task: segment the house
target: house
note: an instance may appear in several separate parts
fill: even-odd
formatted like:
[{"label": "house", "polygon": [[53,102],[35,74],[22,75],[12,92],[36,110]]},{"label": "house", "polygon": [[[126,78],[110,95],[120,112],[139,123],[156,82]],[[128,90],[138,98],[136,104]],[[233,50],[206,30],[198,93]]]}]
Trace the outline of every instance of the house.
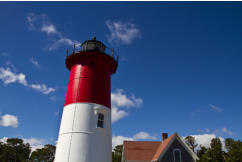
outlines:
[{"label": "house", "polygon": [[123,143],[123,147],[122,162],[196,162],[198,159],[197,155],[193,152],[180,136],[176,133],[175,133],[169,137],[167,133],[162,133],[162,141],[124,141]]}]

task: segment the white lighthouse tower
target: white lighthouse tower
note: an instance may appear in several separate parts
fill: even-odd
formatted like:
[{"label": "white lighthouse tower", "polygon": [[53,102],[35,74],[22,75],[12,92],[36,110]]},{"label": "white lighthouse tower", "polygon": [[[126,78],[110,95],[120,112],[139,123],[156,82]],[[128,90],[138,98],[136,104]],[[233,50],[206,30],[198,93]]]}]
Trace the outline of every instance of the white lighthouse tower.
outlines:
[{"label": "white lighthouse tower", "polygon": [[70,71],[70,75],[66,97],[63,112],[59,134],[55,157],[55,162],[111,162],[112,160],[111,123],[111,98],[110,93],[111,89],[110,80],[112,74],[116,72],[117,66],[117,59],[115,59],[113,53],[111,55],[107,54],[105,45],[94,37],[92,40],[85,41],[81,46],[81,51],[75,52],[75,51],[66,58],[66,66]]}]

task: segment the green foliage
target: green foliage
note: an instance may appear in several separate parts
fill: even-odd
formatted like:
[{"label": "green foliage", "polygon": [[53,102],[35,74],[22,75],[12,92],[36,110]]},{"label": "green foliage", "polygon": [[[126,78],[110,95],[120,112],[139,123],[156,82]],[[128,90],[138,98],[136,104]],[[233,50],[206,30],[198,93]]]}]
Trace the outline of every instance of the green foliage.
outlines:
[{"label": "green foliage", "polygon": [[122,158],[123,145],[117,145],[114,149],[112,153],[112,162],[121,162]]},{"label": "green foliage", "polygon": [[[2,152],[3,148],[3,144],[0,140],[0,158],[1,156],[1,155],[3,151]],[[1,160],[0,159],[0,161],[1,161]]]},{"label": "green foliage", "polygon": [[198,145],[195,140],[195,138],[191,136],[187,136],[185,139],[186,144],[193,150],[193,153],[195,149]]},{"label": "green foliage", "polygon": [[240,140],[236,141],[232,140],[234,139],[229,138],[225,140],[225,141],[226,148],[228,151],[225,156],[225,161],[228,162],[241,162],[242,160],[242,142]]},{"label": "green foliage", "polygon": [[30,146],[27,142],[27,144],[23,143],[23,141],[22,139],[14,138],[9,138],[11,139],[7,139],[6,143],[1,143],[0,146],[0,162],[26,162],[28,161],[31,150]]},{"label": "green foliage", "polygon": [[208,149],[202,146],[200,146],[201,149],[197,151],[197,154],[200,159],[199,162],[242,162],[242,143],[240,140],[236,141],[235,141],[231,138],[229,138],[225,139],[225,144],[226,152],[223,152],[222,149],[222,145],[220,140],[218,139],[220,138],[213,138],[211,142],[211,147]]},{"label": "green foliage", "polygon": [[207,151],[202,157],[201,161],[204,162],[224,162],[224,152],[222,150],[222,144],[219,138],[215,138],[211,140],[210,147]]},{"label": "green foliage", "polygon": [[49,144],[44,146],[44,148],[40,149],[38,149],[32,153],[30,157],[31,149],[31,148],[29,144],[28,143],[24,143],[22,139],[14,138],[10,138],[8,139],[7,139],[6,143],[0,142],[0,162],[53,162],[54,160],[55,150],[55,146]]},{"label": "green foliage", "polygon": [[41,162],[53,162],[54,160],[55,155],[55,151],[56,147],[52,145],[48,144],[49,145],[45,145],[44,148],[38,149],[33,152],[32,153],[30,158],[32,162],[36,162],[34,161]]},{"label": "green foliage", "polygon": [[230,150],[232,147],[233,142],[234,144],[234,140],[232,138],[229,138],[225,139],[225,148],[228,150]]},{"label": "green foliage", "polygon": [[205,147],[200,145],[200,150],[197,151],[197,155],[199,158],[201,162],[202,162],[203,157],[207,151],[208,149]]}]

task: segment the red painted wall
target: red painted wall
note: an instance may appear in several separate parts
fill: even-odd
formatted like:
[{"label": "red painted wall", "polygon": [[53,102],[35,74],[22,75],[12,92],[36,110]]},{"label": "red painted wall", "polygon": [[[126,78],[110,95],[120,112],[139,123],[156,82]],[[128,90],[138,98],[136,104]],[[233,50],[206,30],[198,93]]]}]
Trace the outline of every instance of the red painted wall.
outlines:
[{"label": "red painted wall", "polygon": [[111,57],[105,54],[98,53],[94,52],[79,52],[68,56],[66,60],[66,64],[67,68],[71,70],[68,86],[66,98],[65,105],[78,102],[84,102],[95,103],[103,105],[111,108],[111,97],[110,95],[111,91],[110,78],[112,74],[116,72],[117,65],[116,61]]}]

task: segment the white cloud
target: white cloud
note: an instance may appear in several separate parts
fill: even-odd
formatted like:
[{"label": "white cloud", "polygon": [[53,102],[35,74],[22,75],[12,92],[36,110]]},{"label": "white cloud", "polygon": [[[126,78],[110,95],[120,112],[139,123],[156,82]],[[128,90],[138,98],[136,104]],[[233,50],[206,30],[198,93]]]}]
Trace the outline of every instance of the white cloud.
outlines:
[{"label": "white cloud", "polygon": [[44,84],[31,84],[30,87],[34,89],[35,89],[35,90],[47,95],[48,94],[56,91],[55,90],[54,88],[50,88],[48,87]]},{"label": "white cloud", "polygon": [[111,93],[111,98],[112,106],[117,107],[140,107],[143,102],[144,101],[140,98],[137,98],[133,95],[132,95],[129,97],[124,93],[125,91],[121,89],[117,89],[115,92]]},{"label": "white cloud", "polygon": [[209,103],[210,111],[217,112],[222,112],[223,110],[223,109],[217,106],[210,104]]},{"label": "white cloud", "polygon": [[126,117],[128,114],[128,113],[122,110],[120,110],[116,107],[112,107],[112,121],[113,123],[116,122],[122,118]]},{"label": "white cloud", "polygon": [[74,45],[74,42],[78,47],[80,44],[80,42],[69,39],[71,38],[63,37],[61,32],[57,30],[57,29],[54,24],[50,21],[48,16],[46,14],[42,14],[38,15],[33,13],[31,13],[27,15],[26,19],[28,27],[30,30],[34,30],[45,33],[48,35],[48,39],[51,40],[50,47],[49,45],[48,50],[52,51],[60,47],[65,46],[70,46]]},{"label": "white cloud", "polygon": [[211,141],[213,138],[219,138],[221,141],[223,150],[225,150],[225,140],[224,138],[219,136],[220,137],[218,137],[214,134],[201,134],[199,135],[190,135],[192,136],[196,139],[195,140],[199,146],[200,145],[205,146],[207,148],[211,147],[210,146]]},{"label": "white cloud", "polygon": [[208,128],[204,128],[206,129],[199,129],[196,131],[200,132],[205,133],[210,133],[212,131]]},{"label": "white cloud", "polygon": [[6,137],[2,137],[4,138],[0,139],[0,142],[6,143],[6,142],[8,138]]},{"label": "white cloud", "polygon": [[0,126],[6,127],[10,127],[17,128],[18,126],[18,117],[13,115],[5,114],[7,115],[1,116],[0,117]]},{"label": "white cloud", "polygon": [[149,139],[156,140],[157,139],[156,136],[153,136],[146,132],[142,131],[138,133],[133,136],[133,139],[136,140],[142,140]]},{"label": "white cloud", "polygon": [[224,127],[223,129],[222,127],[222,132],[227,134],[232,135],[233,133],[233,132]]},{"label": "white cloud", "polygon": [[11,68],[13,72],[17,72],[17,70],[14,64],[13,64],[9,59],[6,63],[7,66],[11,67]]},{"label": "white cloud", "polygon": [[190,135],[192,136],[196,139],[194,140],[199,144],[197,145],[201,145],[207,147],[207,148],[210,147],[211,140],[214,138],[216,138],[216,135],[214,134],[204,134],[200,135]]},{"label": "white cloud", "polygon": [[34,138],[23,138],[23,139],[25,143],[29,143],[31,147],[31,150],[34,151],[37,149],[43,148],[46,143],[46,141],[42,139]]},{"label": "white cloud", "polygon": [[225,127],[224,127],[220,129],[217,129],[213,132],[218,135],[224,135],[222,134],[229,135],[233,135],[233,132],[229,130]]},{"label": "white cloud", "polygon": [[110,32],[110,35],[108,35],[108,40],[110,43],[114,43],[119,44],[119,43],[126,44],[131,44],[134,39],[142,37],[141,36],[140,31],[136,26],[136,25],[130,22],[112,21],[108,20],[107,19],[106,24]]},{"label": "white cloud", "polygon": [[123,108],[127,108],[136,107],[140,107],[142,105],[143,101],[141,98],[137,98],[132,94],[131,96],[127,96],[124,91],[125,90],[119,89],[117,89],[117,90],[111,93],[111,97],[112,113],[112,122],[115,122],[128,115],[128,112],[120,109]]},{"label": "white cloud", "polygon": [[28,29],[31,30],[35,29],[35,27],[34,22],[35,22],[37,18],[33,13],[29,13],[26,18],[27,26],[28,24]]},{"label": "white cloud", "polygon": [[49,48],[50,51],[54,50],[64,45],[65,46],[72,46],[74,43],[71,39],[67,38],[61,38],[55,41],[54,42]]},{"label": "white cloud", "polygon": [[10,68],[5,68],[7,69],[0,67],[0,80],[2,80],[5,85],[7,85],[11,83],[17,82],[25,86],[27,86],[27,83],[25,74],[21,73],[17,74],[13,72],[12,72]]},{"label": "white cloud", "polygon": [[50,34],[59,34],[59,32],[58,32],[53,24],[47,24],[49,25],[46,24],[42,26],[41,31],[45,32],[49,35]]},{"label": "white cloud", "polygon": [[123,141],[126,140],[130,141],[139,140],[155,140],[157,139],[156,136],[150,135],[149,133],[142,131],[137,133],[131,137],[119,136],[115,136],[115,134],[112,138],[112,146],[113,148],[118,145],[123,144]]},{"label": "white cloud", "polygon": [[113,148],[118,145],[123,144],[124,139],[125,140],[131,141],[135,140],[131,137],[117,136],[113,136],[112,139],[112,146]]},{"label": "white cloud", "polygon": [[48,94],[56,91],[56,89],[49,87],[48,87],[44,84],[28,84],[26,79],[26,75],[22,73],[16,74],[18,73],[13,72],[10,68],[4,68],[0,67],[0,81],[1,79],[5,86],[11,83],[15,83],[16,82],[22,84],[20,85],[28,86],[33,89],[42,93],[46,95]]},{"label": "white cloud", "polygon": [[203,129],[199,129],[196,131],[203,133],[207,133],[205,134],[210,133],[218,135],[233,135],[233,132],[230,130],[229,130],[225,127],[222,128],[213,130],[213,131],[208,128]]},{"label": "white cloud", "polygon": [[36,67],[39,69],[40,69],[40,65],[39,65],[38,61],[37,61],[33,58],[32,57],[29,61]]},{"label": "white cloud", "polygon": [[[47,15],[45,14],[39,14],[29,13],[26,17],[27,26],[29,30],[33,30],[42,31],[42,28],[45,26],[47,26],[51,25],[51,24]],[[48,34],[45,29],[43,32],[46,32]]]},{"label": "white cloud", "polygon": [[29,30],[34,30],[46,33],[48,35],[54,35],[61,36],[61,33],[57,31],[57,30],[54,24],[51,23],[49,19],[48,15],[44,14],[39,14],[29,13],[26,18],[27,25]]}]

